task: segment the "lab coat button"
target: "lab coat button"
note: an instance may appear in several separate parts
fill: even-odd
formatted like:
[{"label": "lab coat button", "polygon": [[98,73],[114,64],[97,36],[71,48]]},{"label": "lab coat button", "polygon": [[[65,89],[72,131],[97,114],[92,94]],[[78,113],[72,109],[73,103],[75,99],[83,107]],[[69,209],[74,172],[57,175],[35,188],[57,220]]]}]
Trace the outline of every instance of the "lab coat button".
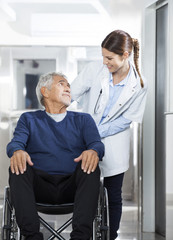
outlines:
[{"label": "lab coat button", "polygon": [[122,106],[121,102],[119,105],[120,106]]}]

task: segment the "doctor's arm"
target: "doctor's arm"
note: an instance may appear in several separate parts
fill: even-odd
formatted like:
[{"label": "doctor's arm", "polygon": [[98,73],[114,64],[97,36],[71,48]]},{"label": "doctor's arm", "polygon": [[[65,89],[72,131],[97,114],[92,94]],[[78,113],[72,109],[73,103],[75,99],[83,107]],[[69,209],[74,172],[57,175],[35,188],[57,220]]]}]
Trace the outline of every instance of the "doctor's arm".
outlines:
[{"label": "doctor's arm", "polygon": [[104,124],[100,124],[98,127],[98,128],[101,138],[107,137],[118,133],[123,131],[128,128],[133,121],[136,122],[141,123],[142,121],[143,116],[145,108],[147,92],[147,88],[145,85],[145,88],[141,89],[138,93],[136,97],[129,107],[118,117],[112,121],[109,121]]},{"label": "doctor's arm", "polygon": [[101,138],[107,137],[118,133],[123,131],[128,128],[129,128],[130,125],[132,121],[125,118],[121,115],[121,116],[110,122],[110,121],[106,123],[98,125],[98,130]]},{"label": "doctor's arm", "polygon": [[96,70],[95,69],[93,62],[92,62],[88,64],[84,68],[79,74],[73,81],[70,86],[71,90],[72,100],[75,101],[89,90],[91,86],[94,79]]}]

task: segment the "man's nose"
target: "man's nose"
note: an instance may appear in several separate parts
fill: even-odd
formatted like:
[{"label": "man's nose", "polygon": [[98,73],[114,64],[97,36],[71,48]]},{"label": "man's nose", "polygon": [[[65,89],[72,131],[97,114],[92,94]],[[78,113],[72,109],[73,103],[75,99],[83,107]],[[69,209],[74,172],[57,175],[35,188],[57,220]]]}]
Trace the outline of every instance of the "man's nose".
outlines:
[{"label": "man's nose", "polygon": [[65,91],[70,93],[71,91],[70,87],[68,86],[67,85]]}]

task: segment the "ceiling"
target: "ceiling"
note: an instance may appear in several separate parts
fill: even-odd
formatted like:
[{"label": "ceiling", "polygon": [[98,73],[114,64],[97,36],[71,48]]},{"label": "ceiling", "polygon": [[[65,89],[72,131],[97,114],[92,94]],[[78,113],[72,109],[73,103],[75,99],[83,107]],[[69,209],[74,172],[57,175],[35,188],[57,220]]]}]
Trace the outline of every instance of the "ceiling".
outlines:
[{"label": "ceiling", "polygon": [[[137,19],[138,11],[141,7],[141,1],[137,0],[0,0],[0,24],[4,22],[7,25],[2,29],[5,29],[7,37],[7,42],[13,42],[9,40],[14,38],[15,46],[21,40],[23,44],[32,41],[34,39],[38,40],[33,42],[33,44],[38,45],[40,40],[42,45],[45,45],[45,41],[51,40],[53,42],[49,45],[54,45],[57,43],[60,45],[68,45],[70,41],[71,45],[90,45],[97,45],[111,31],[115,29],[119,25],[121,26],[124,19],[128,18],[124,25],[128,27],[128,23],[131,28],[133,24],[129,17]],[[4,39],[1,38],[1,42],[5,42],[5,37],[3,36]]]},{"label": "ceiling", "polygon": [[88,35],[89,32],[93,36],[98,34],[102,27],[110,21],[110,18],[107,12],[99,0],[37,0],[9,0],[5,1],[0,1],[0,9],[1,19],[7,21],[10,26],[14,31],[19,32],[23,34],[34,36],[57,36],[63,33],[63,34],[70,35],[70,33],[76,34],[80,32],[80,34]]}]

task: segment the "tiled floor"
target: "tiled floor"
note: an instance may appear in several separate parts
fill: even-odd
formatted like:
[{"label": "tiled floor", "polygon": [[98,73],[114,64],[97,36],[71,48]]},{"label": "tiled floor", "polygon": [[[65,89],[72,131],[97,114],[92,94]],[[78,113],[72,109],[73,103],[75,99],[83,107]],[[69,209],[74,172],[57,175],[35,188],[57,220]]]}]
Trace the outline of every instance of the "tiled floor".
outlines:
[{"label": "tiled floor", "polygon": [[[137,211],[137,207],[133,204],[126,204],[126,202],[123,208],[123,211],[121,224],[119,232],[119,236],[117,240],[166,240],[163,237],[154,233],[141,233],[141,227],[137,220],[138,213]],[[58,228],[58,227],[64,219],[64,218],[67,219],[70,215],[66,216],[46,216],[46,220],[53,226],[56,228]],[[2,218],[2,200],[0,200],[0,224],[1,226]],[[69,234],[71,230],[70,228],[64,233],[64,238],[65,236],[68,240],[69,238]],[[41,226],[43,233],[44,231],[45,236],[48,236],[48,232],[42,227]]]}]

